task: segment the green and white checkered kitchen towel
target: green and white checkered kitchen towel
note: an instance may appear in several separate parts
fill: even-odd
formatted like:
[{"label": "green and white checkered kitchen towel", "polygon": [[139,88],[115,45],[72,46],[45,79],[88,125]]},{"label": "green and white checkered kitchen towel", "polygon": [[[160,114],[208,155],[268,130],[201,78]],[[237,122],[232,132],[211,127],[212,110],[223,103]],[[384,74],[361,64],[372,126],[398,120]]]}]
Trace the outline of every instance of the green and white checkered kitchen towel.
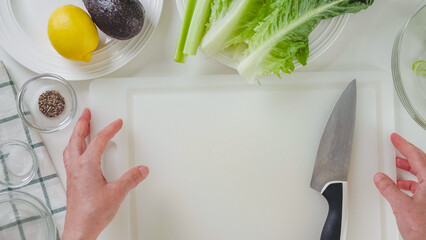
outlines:
[{"label": "green and white checkered kitchen towel", "polygon": [[[28,143],[34,149],[39,161],[39,168],[33,180],[21,188],[13,189],[0,185],[0,193],[17,190],[28,193],[42,200],[51,211],[57,231],[57,239],[59,239],[63,230],[65,217],[66,205],[66,194],[47,151],[38,133],[30,129],[23,123],[18,115],[16,104],[17,91],[14,83],[9,76],[2,61],[0,61],[0,140],[16,139]],[[25,236],[25,223],[29,221],[28,219],[17,219],[15,224],[9,224],[5,226],[0,226],[0,232],[12,228],[18,228],[20,235],[23,240],[29,240],[34,239],[30,236]]]}]

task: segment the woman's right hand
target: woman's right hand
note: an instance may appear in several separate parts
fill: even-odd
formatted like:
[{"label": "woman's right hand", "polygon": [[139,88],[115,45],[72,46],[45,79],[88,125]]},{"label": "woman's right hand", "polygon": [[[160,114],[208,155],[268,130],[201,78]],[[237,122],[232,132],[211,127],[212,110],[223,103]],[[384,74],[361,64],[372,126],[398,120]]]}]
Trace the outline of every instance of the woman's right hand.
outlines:
[{"label": "woman's right hand", "polygon": [[[426,240],[426,154],[397,134],[391,134],[391,141],[396,148],[405,158],[396,157],[396,164],[397,167],[411,173],[417,177],[418,182],[407,180],[398,180],[396,185],[388,176],[382,173],[377,173],[374,178],[376,186],[380,192],[387,200],[390,204],[394,212],[399,230],[404,240]],[[410,191],[414,194],[411,197],[400,190]]]}]

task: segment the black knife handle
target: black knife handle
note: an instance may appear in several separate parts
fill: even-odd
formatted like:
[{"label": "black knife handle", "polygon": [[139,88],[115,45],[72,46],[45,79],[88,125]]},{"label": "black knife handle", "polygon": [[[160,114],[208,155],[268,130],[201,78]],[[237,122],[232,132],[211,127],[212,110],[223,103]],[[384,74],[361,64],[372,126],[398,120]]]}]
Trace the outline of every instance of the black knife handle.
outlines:
[{"label": "black knife handle", "polygon": [[326,185],[322,192],[322,194],[326,199],[328,201],[329,209],[328,215],[323,228],[321,235],[321,240],[346,240],[347,216],[347,182],[342,181],[336,182],[331,182]]}]

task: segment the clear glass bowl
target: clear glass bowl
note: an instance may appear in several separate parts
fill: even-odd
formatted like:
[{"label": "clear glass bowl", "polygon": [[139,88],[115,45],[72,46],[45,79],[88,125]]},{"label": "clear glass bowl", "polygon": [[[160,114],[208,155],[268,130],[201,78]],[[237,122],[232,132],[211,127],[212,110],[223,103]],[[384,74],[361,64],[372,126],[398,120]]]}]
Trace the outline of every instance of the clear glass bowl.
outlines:
[{"label": "clear glass bowl", "polygon": [[407,111],[416,122],[426,130],[426,77],[416,73],[412,70],[413,63],[419,60],[426,60],[426,1],[424,1],[416,11],[407,21],[396,37],[393,48],[392,57],[392,74],[395,88],[401,102]]},{"label": "clear glass bowl", "polygon": [[[309,56],[307,63],[309,63],[315,60],[329,48],[335,41],[339,36],[343,30],[349,18],[349,14],[345,14],[334,18],[321,21],[315,28],[309,37],[309,47],[310,51]],[[232,54],[223,52],[212,57],[215,59],[225,65],[235,69],[238,67],[238,60],[233,57]],[[181,17],[184,15],[187,0],[176,0],[178,11]],[[300,63],[294,60],[295,69],[302,67]]]},{"label": "clear glass bowl", "polygon": [[[36,131],[44,133],[50,133],[58,131],[66,127],[72,120],[75,116],[77,108],[77,99],[76,94],[72,86],[63,78],[54,74],[41,74],[29,80],[23,85],[18,94],[17,106],[19,115],[25,124]],[[59,116],[52,118],[47,117],[41,113],[39,109],[38,100],[41,94],[42,94],[49,90],[59,92],[63,97],[65,101],[65,108]]]},{"label": "clear glass bowl", "polygon": [[31,195],[20,191],[14,191],[10,192],[7,192],[0,194],[0,229],[1,227],[0,235],[0,239],[9,240],[20,240],[24,239],[39,240],[54,240],[56,232],[51,213],[44,203],[42,201]]},{"label": "clear glass bowl", "polygon": [[9,140],[4,142],[0,142],[0,184],[6,186],[10,188],[16,188],[24,186],[28,184],[34,177],[38,169],[38,163],[36,155],[33,149],[27,144],[21,141],[17,140]]}]

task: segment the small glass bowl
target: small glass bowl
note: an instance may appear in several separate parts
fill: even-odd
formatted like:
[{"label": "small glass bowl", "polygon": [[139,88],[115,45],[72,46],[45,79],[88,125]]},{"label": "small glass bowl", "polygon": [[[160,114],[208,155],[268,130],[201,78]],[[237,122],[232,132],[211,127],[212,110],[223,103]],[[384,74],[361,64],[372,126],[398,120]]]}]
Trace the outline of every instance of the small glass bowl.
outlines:
[{"label": "small glass bowl", "polygon": [[0,239],[17,240],[25,239],[38,240],[54,240],[56,233],[54,223],[50,211],[42,201],[32,195],[18,191],[14,191],[12,192],[7,192],[0,194],[0,229],[1,227],[0,235]]},{"label": "small glass bowl", "polygon": [[[77,99],[76,94],[72,86],[63,78],[54,74],[42,74],[30,79],[23,85],[18,94],[17,106],[19,115],[25,124],[36,131],[43,133],[50,133],[58,131],[65,128],[72,120],[75,116],[77,108]],[[51,118],[45,116],[39,109],[38,101],[41,94],[42,94],[49,90],[59,92],[63,97],[65,101],[65,108],[59,116]]]},{"label": "small glass bowl", "polygon": [[4,142],[0,142],[0,184],[10,188],[16,188],[24,186],[28,184],[34,177],[38,169],[38,164],[37,157],[33,149],[27,144],[18,140],[9,140]]},{"label": "small glass bowl", "polygon": [[422,127],[426,130],[426,76],[415,73],[412,69],[413,63],[419,60],[426,60],[426,1],[423,1],[421,5],[411,17],[407,21],[397,36],[394,43],[392,55],[392,72],[394,85],[397,93],[402,104],[413,119]]}]

